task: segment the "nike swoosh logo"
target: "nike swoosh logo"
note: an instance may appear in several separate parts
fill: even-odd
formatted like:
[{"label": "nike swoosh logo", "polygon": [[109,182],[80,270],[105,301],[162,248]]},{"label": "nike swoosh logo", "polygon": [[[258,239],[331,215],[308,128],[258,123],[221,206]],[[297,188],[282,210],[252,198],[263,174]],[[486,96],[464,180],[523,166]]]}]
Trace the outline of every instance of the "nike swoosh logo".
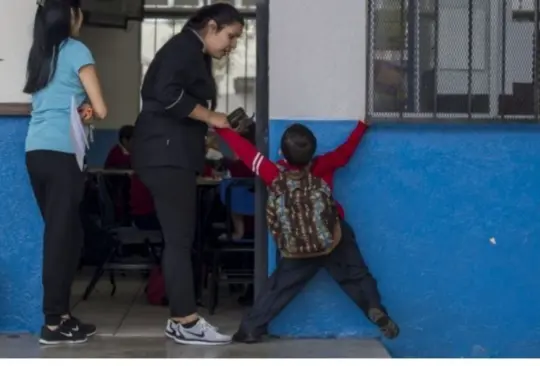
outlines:
[{"label": "nike swoosh logo", "polygon": [[184,331],[192,335],[200,338],[204,338],[205,336],[205,332],[197,333],[192,332],[188,330],[184,329]]},{"label": "nike swoosh logo", "polygon": [[73,334],[71,332],[67,333],[60,332],[60,334],[61,334],[67,337],[73,337]]},{"label": "nike swoosh logo", "polygon": [[79,326],[78,325],[73,328],[72,329],[73,331],[78,332],[79,330]]}]

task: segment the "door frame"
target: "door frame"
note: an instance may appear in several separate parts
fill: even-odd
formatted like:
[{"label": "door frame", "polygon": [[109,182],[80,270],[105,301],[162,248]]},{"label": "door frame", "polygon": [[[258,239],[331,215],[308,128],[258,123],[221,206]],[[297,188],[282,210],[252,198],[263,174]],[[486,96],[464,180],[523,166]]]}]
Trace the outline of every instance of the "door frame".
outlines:
[{"label": "door frame", "polygon": [[[270,16],[269,11],[269,0],[258,0],[256,11],[256,23],[257,29],[256,38],[257,42],[256,51],[257,56],[256,73],[256,141],[257,148],[263,155],[268,156],[269,151],[268,147],[269,131],[269,20]],[[257,178],[256,183],[255,212],[255,243],[254,266],[255,270],[254,279],[255,294],[257,295],[268,278],[268,233],[266,223],[266,208],[267,192],[263,181]]]}]

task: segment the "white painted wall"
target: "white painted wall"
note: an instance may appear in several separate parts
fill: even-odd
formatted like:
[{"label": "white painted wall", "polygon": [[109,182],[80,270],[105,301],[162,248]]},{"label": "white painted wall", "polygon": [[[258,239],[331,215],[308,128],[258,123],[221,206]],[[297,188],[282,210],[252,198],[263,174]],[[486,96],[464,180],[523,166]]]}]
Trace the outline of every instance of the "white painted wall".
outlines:
[{"label": "white painted wall", "polygon": [[25,80],[27,59],[32,40],[32,32],[33,24],[36,8],[36,2],[31,0],[0,0],[0,59],[4,59],[0,63],[0,103],[25,103],[30,101],[30,97],[22,92]]},{"label": "white painted wall", "polygon": [[365,117],[366,67],[366,41],[367,1],[359,0],[341,0],[334,6],[327,0],[271,0],[270,5],[270,45],[269,54],[270,102],[270,117],[275,119],[280,118],[335,119],[358,119]]},{"label": "white painted wall", "polygon": [[108,129],[117,129],[123,125],[134,123],[139,111],[141,71],[140,50],[140,39],[141,27],[139,22],[130,22],[127,30],[106,28],[84,27],[81,33],[81,39],[91,50],[95,59],[106,102],[108,106],[109,113],[107,119],[97,124],[97,128]]},{"label": "white painted wall", "polygon": [[[83,28],[81,39],[92,51],[96,61],[105,95],[109,108],[109,117],[98,127],[115,129],[124,124],[132,124],[137,116],[139,103],[140,75],[140,24],[135,22],[130,24],[128,31],[103,28]],[[32,30],[36,7],[35,1],[29,0],[0,0],[0,59],[5,60],[0,62],[0,103],[29,102],[30,98],[22,92],[24,84],[26,71],[26,63],[32,40]]]}]

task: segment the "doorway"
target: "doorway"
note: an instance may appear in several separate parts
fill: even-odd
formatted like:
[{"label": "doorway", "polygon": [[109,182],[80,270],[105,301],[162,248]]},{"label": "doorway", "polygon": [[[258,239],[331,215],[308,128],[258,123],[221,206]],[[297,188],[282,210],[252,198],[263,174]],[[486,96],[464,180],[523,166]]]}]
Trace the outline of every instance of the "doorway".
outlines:
[{"label": "doorway", "polygon": [[[94,56],[102,72],[107,74],[104,83],[105,95],[109,94],[126,110],[115,115],[114,121],[108,121],[105,129],[96,132],[97,149],[89,154],[92,165],[97,166],[104,161],[106,150],[116,143],[117,130],[122,125],[132,123],[139,110],[138,90],[147,68],[155,54],[166,41],[180,30],[197,8],[210,0],[191,2],[182,0],[164,1],[168,4],[149,4],[157,1],[147,1],[144,20],[140,24],[140,30],[136,29],[136,24],[129,22],[127,30],[99,28],[88,32],[89,42],[100,43],[100,54]],[[267,154],[268,100],[268,1],[257,1],[257,8],[254,1],[238,0],[234,4],[240,8],[246,18],[246,28],[235,53],[227,60],[215,62],[214,67],[218,89],[218,110],[226,113],[241,105],[249,114],[256,114],[256,142],[259,149]],[[81,300],[94,268],[83,268],[73,290],[74,312],[84,320],[97,323],[101,334],[123,336],[162,336],[165,319],[169,316],[166,306],[148,306],[146,295],[147,277],[139,271],[115,271],[116,292],[112,295],[112,286],[108,273],[102,276],[95,289],[87,300]],[[264,220],[265,188],[256,181],[255,198],[255,252],[253,257],[255,292],[267,277],[267,262],[268,258],[266,225]],[[128,71],[133,78],[135,68],[113,59],[110,54],[115,47],[111,41],[132,45],[131,33],[138,33],[138,52],[140,59],[138,67],[138,82],[136,105],[133,91],[129,91],[130,95],[128,103],[120,90],[126,85],[119,85],[120,73]],[[233,332],[245,307],[239,305],[237,300],[240,294],[230,287],[221,292],[222,297],[214,315],[209,315],[204,305],[200,310],[203,316],[207,316],[225,332]],[[118,95],[122,95],[123,100],[118,100]],[[129,63],[128,57],[122,56]],[[127,53],[132,56],[133,50]]]}]

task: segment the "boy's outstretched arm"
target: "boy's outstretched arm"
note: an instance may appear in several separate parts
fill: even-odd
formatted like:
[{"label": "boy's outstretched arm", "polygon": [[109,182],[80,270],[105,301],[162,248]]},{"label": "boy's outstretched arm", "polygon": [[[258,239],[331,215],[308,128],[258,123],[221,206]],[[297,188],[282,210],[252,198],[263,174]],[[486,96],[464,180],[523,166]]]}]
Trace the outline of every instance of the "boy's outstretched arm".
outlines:
[{"label": "boy's outstretched arm", "polygon": [[235,131],[231,129],[224,129],[216,128],[215,131],[229,146],[244,163],[248,167],[265,182],[265,184],[269,185],[276,179],[279,174],[279,170],[276,165],[257,151],[256,147],[247,140],[241,136]]},{"label": "boy's outstretched arm", "polygon": [[324,170],[329,169],[335,170],[344,166],[348,163],[356,150],[362,138],[368,127],[363,121],[359,121],[357,125],[345,142],[334,150],[322,155],[317,158],[318,165],[318,169]]}]

